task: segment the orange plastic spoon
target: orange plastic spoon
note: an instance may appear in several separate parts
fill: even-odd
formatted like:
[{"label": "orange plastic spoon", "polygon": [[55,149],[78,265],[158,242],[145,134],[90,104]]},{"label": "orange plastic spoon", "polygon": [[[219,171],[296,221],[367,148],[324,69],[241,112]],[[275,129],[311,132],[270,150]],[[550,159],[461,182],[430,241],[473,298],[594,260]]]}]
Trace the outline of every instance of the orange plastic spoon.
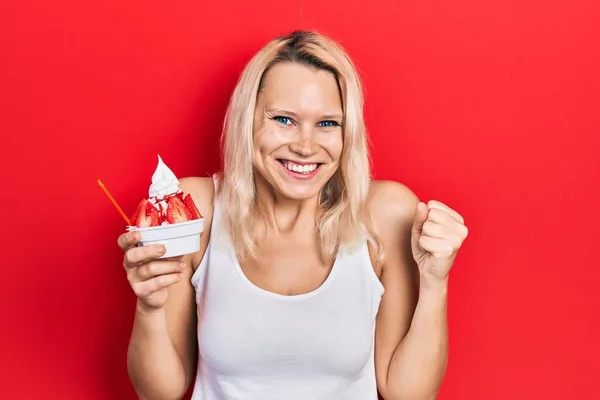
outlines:
[{"label": "orange plastic spoon", "polygon": [[100,179],[97,180],[97,181],[99,185],[104,192],[115,207],[124,219],[128,225],[129,226],[131,226],[131,222],[127,216],[107,189]]}]

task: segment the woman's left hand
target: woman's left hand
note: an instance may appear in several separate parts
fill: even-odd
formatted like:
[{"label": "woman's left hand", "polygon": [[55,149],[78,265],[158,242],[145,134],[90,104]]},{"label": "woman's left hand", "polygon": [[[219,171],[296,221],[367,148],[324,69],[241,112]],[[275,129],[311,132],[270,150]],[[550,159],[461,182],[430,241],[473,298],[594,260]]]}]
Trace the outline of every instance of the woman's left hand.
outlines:
[{"label": "woman's left hand", "polygon": [[412,229],[412,254],[419,268],[421,278],[428,284],[446,284],[449,272],[456,257],[457,253],[468,234],[468,230],[464,224],[464,218],[455,211],[440,202],[431,200],[427,204],[420,202],[417,208]]}]

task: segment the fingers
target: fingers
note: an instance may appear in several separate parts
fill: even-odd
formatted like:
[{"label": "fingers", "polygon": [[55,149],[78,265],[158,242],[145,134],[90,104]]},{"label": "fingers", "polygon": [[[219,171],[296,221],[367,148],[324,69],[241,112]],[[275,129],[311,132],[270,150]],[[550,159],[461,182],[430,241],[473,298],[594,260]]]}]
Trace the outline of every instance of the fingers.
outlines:
[{"label": "fingers", "polygon": [[135,231],[131,231],[122,234],[118,237],[118,241],[117,241],[120,248],[125,251],[131,248],[136,246],[139,241],[140,237],[139,238],[139,233]]},{"label": "fingers", "polygon": [[423,202],[419,202],[417,206],[412,229],[413,235],[420,235],[422,230],[423,225],[428,217],[428,212],[427,207]]},{"label": "fingers", "polygon": [[422,235],[427,237],[446,240],[450,242],[460,244],[464,238],[460,235],[462,231],[455,226],[448,226],[428,221],[423,225]]},{"label": "fingers", "polygon": [[124,257],[124,264],[125,268],[132,268],[144,263],[146,263],[158,258],[166,252],[166,248],[162,245],[149,245],[147,246],[134,247],[127,250]]},{"label": "fingers", "polygon": [[[468,229],[459,221],[447,211],[434,208],[429,210],[429,214],[423,228],[425,234],[434,237],[447,237],[455,234],[464,239],[468,233]],[[427,226],[427,233],[425,233],[425,226]]]},{"label": "fingers", "polygon": [[[141,264],[127,269],[127,278],[135,294],[140,298],[148,298],[153,294],[158,291],[183,280],[184,276],[184,271],[186,264],[183,260],[183,256],[167,258]],[[129,249],[132,251],[137,249]]]},{"label": "fingers", "polygon": [[157,291],[161,289],[165,288],[178,282],[182,280],[182,273],[169,273],[171,274],[159,275],[147,280],[140,282],[135,282],[131,284],[134,292],[138,297],[143,298],[148,297]]},{"label": "fingers", "polygon": [[[166,294],[164,291],[165,288],[183,280],[185,270],[187,265],[184,261],[184,256],[171,257],[159,259],[165,254],[166,250],[165,246],[160,244],[139,246],[140,242],[140,236],[139,232],[132,231],[121,234],[117,240],[119,247],[125,251],[123,265],[127,273],[127,278],[136,296],[141,299],[145,299],[144,302],[155,303],[150,307],[159,307],[163,305]],[[161,291],[165,294],[159,297],[153,296],[157,291]]]},{"label": "fingers", "polygon": [[433,258],[438,258],[447,256],[451,256],[454,252],[454,248],[451,243],[446,240],[427,236],[422,236],[419,240],[419,245],[426,251],[432,254]]},{"label": "fingers", "polygon": [[453,217],[453,218],[461,224],[464,224],[464,219],[459,213],[442,203],[438,201],[432,200],[430,200],[427,204],[430,210],[436,209],[446,213]]},{"label": "fingers", "polygon": [[149,280],[160,275],[164,275],[180,273],[184,270],[185,266],[184,262],[177,259],[170,260],[163,260],[147,263],[137,267],[135,273],[134,273],[136,281],[144,281]]}]

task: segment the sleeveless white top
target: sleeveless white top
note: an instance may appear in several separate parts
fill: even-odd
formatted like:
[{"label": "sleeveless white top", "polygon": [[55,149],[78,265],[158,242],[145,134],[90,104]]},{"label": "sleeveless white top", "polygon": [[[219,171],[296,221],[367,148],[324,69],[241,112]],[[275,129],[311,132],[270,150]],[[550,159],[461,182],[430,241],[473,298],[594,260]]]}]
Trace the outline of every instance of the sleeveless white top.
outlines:
[{"label": "sleeveless white top", "polygon": [[215,203],[209,243],[204,256],[191,281],[195,289],[198,308],[198,340],[200,355],[192,400],[378,400],[374,366],[374,340],[375,320],[384,289],[373,269],[369,256],[366,239],[354,248],[340,249],[329,276],[321,286],[309,293],[288,296],[278,294],[259,288],[246,277],[240,267],[222,220],[222,204],[218,199]]}]

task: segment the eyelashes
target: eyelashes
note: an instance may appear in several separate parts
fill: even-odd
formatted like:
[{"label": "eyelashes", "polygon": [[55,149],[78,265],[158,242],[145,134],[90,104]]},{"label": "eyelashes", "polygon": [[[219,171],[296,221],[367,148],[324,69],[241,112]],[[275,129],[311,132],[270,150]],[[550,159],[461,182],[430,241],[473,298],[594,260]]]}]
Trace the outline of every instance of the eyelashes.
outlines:
[{"label": "eyelashes", "polygon": [[[273,120],[278,123],[285,126],[289,126],[295,124],[295,121],[289,117],[283,116],[274,116],[269,119]],[[336,127],[341,126],[337,121],[331,120],[325,120],[318,123],[319,127],[326,128],[332,128]]]},{"label": "eyelashes", "polygon": [[282,116],[276,116],[269,118],[283,125],[289,125],[285,122],[292,122],[291,118],[286,117]]},{"label": "eyelashes", "polygon": [[330,120],[325,120],[327,121],[322,121],[318,124],[330,124],[325,126],[321,125],[319,126],[326,127],[336,127],[341,125],[336,121]]}]

